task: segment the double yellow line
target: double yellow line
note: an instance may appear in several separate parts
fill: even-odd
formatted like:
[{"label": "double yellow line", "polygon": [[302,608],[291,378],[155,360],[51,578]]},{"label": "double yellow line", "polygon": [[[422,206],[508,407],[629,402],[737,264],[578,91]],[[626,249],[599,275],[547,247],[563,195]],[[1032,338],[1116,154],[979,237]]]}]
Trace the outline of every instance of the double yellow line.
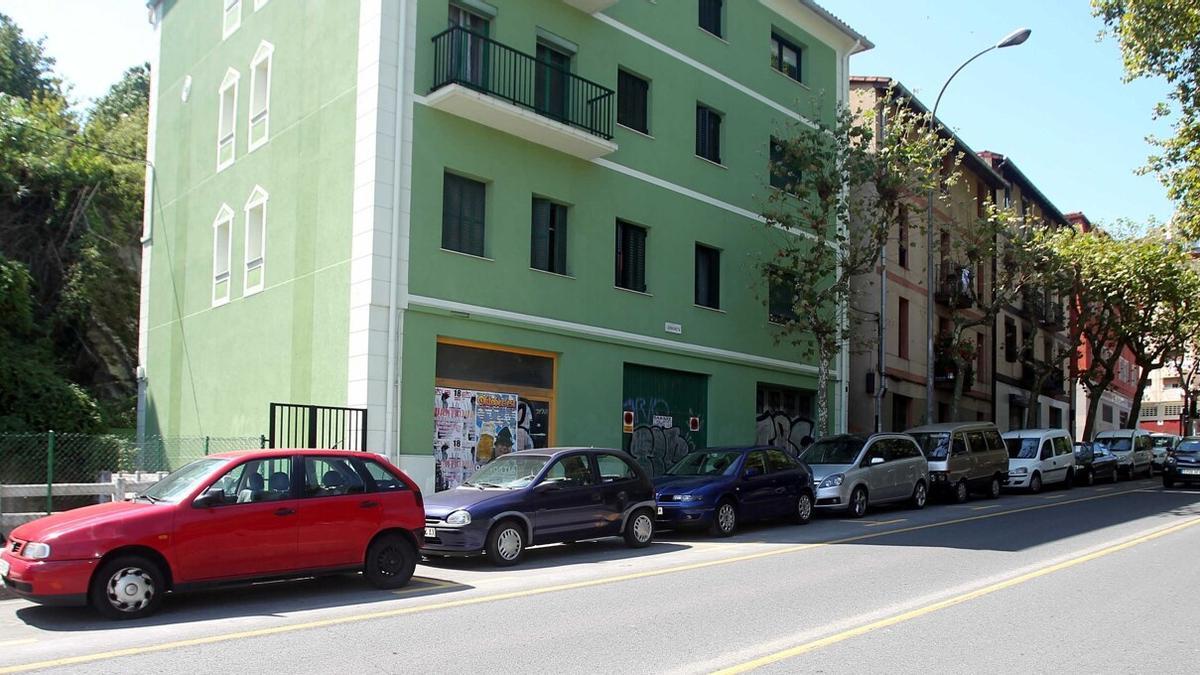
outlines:
[{"label": "double yellow line", "polygon": [[386,618],[403,616],[592,587],[720,566],[836,545],[851,543],[899,534],[935,528],[1112,497],[1139,491],[1134,489],[1035,505],[901,528],[877,531],[838,539],[784,547],[761,552],[622,575],[523,590],[366,613],[188,639],[1,667],[0,675],[100,661],[244,639],[262,637]]}]

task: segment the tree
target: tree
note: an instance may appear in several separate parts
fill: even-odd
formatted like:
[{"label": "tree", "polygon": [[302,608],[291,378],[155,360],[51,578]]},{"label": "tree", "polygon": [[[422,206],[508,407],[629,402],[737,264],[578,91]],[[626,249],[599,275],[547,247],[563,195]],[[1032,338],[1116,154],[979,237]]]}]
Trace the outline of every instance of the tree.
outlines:
[{"label": "tree", "polygon": [[0,12],[0,92],[12,96],[27,99],[43,96],[61,96],[61,83],[52,71],[54,60],[46,55],[41,40],[33,41],[26,39],[21,29],[6,15]]},{"label": "tree", "polygon": [[953,141],[931,131],[929,118],[896,101],[889,92],[879,110],[887,110],[886,124],[875,125],[876,115],[870,112],[857,123],[847,109],[839,110],[833,124],[819,123],[812,127],[798,123],[772,142],[771,181],[776,188],[767,198],[763,213],[774,248],[761,265],[768,284],[767,303],[772,322],[779,325],[775,341],[792,345],[817,362],[817,431],[824,434],[830,433],[828,401],[832,365],[851,334],[851,318],[846,311],[852,296],[851,279],[875,269],[891,229],[909,220],[911,195],[924,194],[937,185],[942,159],[953,148]]},{"label": "tree", "polygon": [[1104,22],[1106,30],[1116,37],[1121,48],[1127,81],[1145,77],[1162,77],[1172,87],[1168,102],[1160,102],[1153,113],[1157,119],[1177,112],[1171,138],[1150,138],[1160,152],[1150,157],[1144,171],[1155,172],[1176,204],[1175,225],[1184,236],[1190,239],[1200,238],[1200,5],[1192,0],[1092,0],[1093,13]]}]

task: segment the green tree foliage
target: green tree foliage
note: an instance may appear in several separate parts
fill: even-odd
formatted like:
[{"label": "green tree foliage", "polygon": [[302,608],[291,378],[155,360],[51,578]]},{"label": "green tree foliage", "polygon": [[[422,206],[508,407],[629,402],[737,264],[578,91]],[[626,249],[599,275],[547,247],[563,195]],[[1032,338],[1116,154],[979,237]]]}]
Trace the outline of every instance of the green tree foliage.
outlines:
[{"label": "green tree foliage", "polygon": [[[71,420],[76,428],[94,428],[97,405],[105,412],[106,424],[131,427],[135,380],[141,223],[145,173],[144,157],[147,122],[149,75],[147,66],[132,67],[83,118],[70,109],[39,43],[30,43],[8,19],[0,15],[0,82],[5,84],[0,96],[0,254],[9,266],[18,264],[27,283],[9,283],[5,292],[28,295],[28,326],[9,338],[33,346],[22,352],[0,351],[0,378],[47,379],[39,385],[44,392],[72,391],[74,396],[56,398],[60,405],[26,407],[41,399],[9,396],[0,405],[0,416],[15,426],[72,430],[63,420]],[[83,411],[72,415],[62,409],[75,400]],[[20,307],[20,300],[9,298],[5,307]]]},{"label": "green tree foliage", "polygon": [[1171,138],[1150,138],[1160,152],[1150,157],[1146,170],[1155,172],[1176,204],[1175,225],[1184,236],[1193,239],[1200,238],[1200,4],[1193,0],[1092,0],[1093,11],[1104,23],[1107,30],[1117,38],[1122,52],[1127,80],[1145,77],[1161,77],[1172,87],[1168,102],[1160,102],[1155,111],[1156,118],[1178,112]]}]

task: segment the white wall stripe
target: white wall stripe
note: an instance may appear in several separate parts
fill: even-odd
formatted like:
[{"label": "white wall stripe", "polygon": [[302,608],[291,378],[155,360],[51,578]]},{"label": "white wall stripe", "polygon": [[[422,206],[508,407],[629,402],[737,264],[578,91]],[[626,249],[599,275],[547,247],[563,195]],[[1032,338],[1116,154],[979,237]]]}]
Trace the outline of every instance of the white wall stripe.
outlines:
[{"label": "white wall stripe", "polygon": [[818,370],[815,366],[717,348],[659,338],[581,323],[572,322],[424,296],[409,295],[409,307],[423,307],[467,314],[473,319],[478,317],[523,324],[562,333],[627,344],[632,344],[668,352],[721,360],[815,376]]},{"label": "white wall stripe", "polygon": [[817,126],[810,120],[785,106],[704,64],[640,32],[602,13],[592,15],[598,20],[678,60],[764,104],[769,106],[795,120],[814,128]]},{"label": "white wall stripe", "polygon": [[598,165],[671,191],[761,223],[766,223],[766,219],[762,215],[677,184],[604,158],[598,158],[590,161]]}]

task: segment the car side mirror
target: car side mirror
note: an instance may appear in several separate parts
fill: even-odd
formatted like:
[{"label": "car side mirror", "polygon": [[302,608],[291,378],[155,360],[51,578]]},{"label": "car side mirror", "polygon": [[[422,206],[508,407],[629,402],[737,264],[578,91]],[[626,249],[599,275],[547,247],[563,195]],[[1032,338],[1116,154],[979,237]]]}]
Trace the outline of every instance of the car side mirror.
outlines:
[{"label": "car side mirror", "polygon": [[869,466],[873,466],[881,464],[885,462],[885,459],[882,457],[876,456],[869,459]]},{"label": "car side mirror", "polygon": [[221,488],[212,487],[208,489],[193,501],[194,508],[210,508],[225,502],[225,491]]},{"label": "car side mirror", "polygon": [[752,467],[745,470],[744,474],[744,478],[751,478],[756,477],[762,474],[762,470],[756,467]]},{"label": "car side mirror", "polygon": [[541,494],[561,490],[562,488],[561,484],[554,482],[543,482],[534,487],[534,492],[537,494]]}]

